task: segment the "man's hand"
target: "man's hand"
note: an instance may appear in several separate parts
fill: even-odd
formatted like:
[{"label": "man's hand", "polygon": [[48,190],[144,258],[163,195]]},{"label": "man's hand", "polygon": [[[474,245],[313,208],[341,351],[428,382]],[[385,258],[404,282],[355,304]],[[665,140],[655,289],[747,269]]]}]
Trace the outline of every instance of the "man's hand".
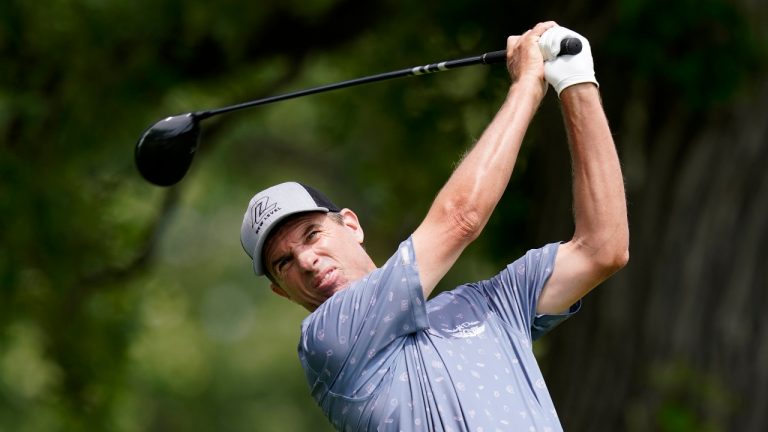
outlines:
[{"label": "man's hand", "polygon": [[547,85],[544,79],[544,60],[541,50],[538,45],[539,38],[549,29],[556,27],[556,23],[552,21],[537,24],[534,28],[527,31],[522,35],[518,36],[509,36],[507,42],[507,66],[511,79],[515,83],[529,79],[538,83],[542,90],[541,97],[546,93]]},{"label": "man's hand", "polygon": [[[583,83],[592,83],[598,85],[595,75],[591,48],[587,39],[572,30],[559,26],[553,26],[543,33],[539,41],[542,51],[551,54],[553,58],[545,58],[544,69],[546,80],[557,92],[559,97],[564,89],[573,85]],[[561,41],[566,38],[578,38],[582,43],[582,49],[580,53],[573,55],[558,56]]]}]

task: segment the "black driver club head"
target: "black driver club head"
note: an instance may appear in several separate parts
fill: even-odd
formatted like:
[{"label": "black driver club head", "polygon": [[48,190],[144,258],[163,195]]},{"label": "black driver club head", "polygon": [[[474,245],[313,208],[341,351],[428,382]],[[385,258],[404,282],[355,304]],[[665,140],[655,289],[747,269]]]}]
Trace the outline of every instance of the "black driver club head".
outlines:
[{"label": "black driver club head", "polygon": [[192,113],[169,117],[159,121],[147,129],[142,135],[137,144],[135,151],[135,163],[142,176],[148,181],[159,186],[171,186],[182,179],[190,167],[199,142],[200,130],[198,118]]}]

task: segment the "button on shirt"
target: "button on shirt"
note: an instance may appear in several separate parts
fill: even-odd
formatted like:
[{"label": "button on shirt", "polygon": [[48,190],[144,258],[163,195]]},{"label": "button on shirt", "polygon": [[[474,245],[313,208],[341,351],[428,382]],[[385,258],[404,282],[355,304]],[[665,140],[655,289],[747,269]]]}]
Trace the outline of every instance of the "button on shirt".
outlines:
[{"label": "button on shirt", "polygon": [[561,315],[537,316],[535,312],[539,294],[552,272],[558,244],[554,243],[528,252],[491,279],[465,285],[440,294],[428,302],[424,301],[410,237],[384,265],[330,298],[303,321],[299,356],[314,398],[335,427],[342,431],[562,431],[556,412],[533,354],[531,341],[577,311],[579,302]]}]

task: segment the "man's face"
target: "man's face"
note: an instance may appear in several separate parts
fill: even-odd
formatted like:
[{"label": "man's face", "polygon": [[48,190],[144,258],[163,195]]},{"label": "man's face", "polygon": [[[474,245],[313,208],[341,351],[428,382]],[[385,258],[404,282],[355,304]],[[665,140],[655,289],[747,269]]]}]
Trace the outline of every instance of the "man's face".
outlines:
[{"label": "man's face", "polygon": [[374,269],[375,265],[362,247],[363,233],[356,216],[351,210],[345,209],[340,212],[342,223],[333,220],[328,214],[320,212],[304,213],[292,218],[270,235],[264,250],[264,263],[266,271],[273,277],[272,290],[286,297],[312,311],[335,293],[345,288],[352,282],[361,278]]}]

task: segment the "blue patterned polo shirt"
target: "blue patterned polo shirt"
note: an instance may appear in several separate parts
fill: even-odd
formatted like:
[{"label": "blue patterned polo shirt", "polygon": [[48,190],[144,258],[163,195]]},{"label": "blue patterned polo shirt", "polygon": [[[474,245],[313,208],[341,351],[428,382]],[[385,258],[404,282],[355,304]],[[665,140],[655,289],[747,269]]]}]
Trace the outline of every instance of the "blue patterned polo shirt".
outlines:
[{"label": "blue patterned polo shirt", "polygon": [[491,279],[463,285],[424,302],[410,237],[384,265],[330,298],[303,321],[298,351],[313,397],[336,428],[341,431],[461,431],[484,432],[507,431],[561,431],[561,425],[532,350],[532,340],[546,332],[578,310],[580,302],[561,315],[537,316],[535,311],[540,292],[552,271],[559,244],[555,243],[528,252]]}]

